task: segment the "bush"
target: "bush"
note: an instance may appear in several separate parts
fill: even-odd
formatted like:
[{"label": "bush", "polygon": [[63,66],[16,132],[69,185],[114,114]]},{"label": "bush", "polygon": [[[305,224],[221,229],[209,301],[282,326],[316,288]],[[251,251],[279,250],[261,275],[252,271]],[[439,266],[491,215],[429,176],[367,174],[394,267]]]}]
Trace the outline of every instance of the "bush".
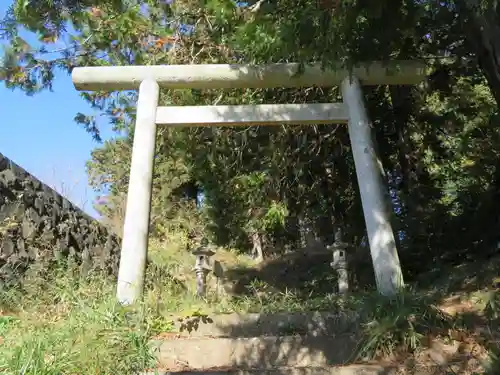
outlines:
[{"label": "bush", "polygon": [[367,296],[362,299],[361,315],[364,338],[358,354],[358,358],[370,358],[402,352],[412,352],[421,347],[426,345],[428,336],[434,337],[447,334],[452,323],[450,318],[440,310],[425,296],[410,292],[403,292],[395,297],[385,297],[378,294]]}]

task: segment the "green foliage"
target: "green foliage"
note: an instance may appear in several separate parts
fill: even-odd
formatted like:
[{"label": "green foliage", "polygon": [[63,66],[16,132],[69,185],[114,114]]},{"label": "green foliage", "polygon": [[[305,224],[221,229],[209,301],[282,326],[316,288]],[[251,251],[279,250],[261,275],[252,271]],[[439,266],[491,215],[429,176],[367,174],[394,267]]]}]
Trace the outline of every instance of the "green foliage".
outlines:
[{"label": "green foliage", "polygon": [[452,322],[443,312],[430,302],[429,297],[410,292],[404,292],[393,298],[389,298],[376,294],[363,299],[362,315],[364,338],[360,346],[358,356],[363,359],[396,354],[400,352],[414,352],[422,348],[429,342],[429,338],[447,334],[447,329],[451,328]]},{"label": "green foliage", "polygon": [[263,220],[263,226],[265,230],[273,229],[277,227],[284,227],[285,225],[286,218],[288,215],[288,211],[286,207],[282,203],[273,201],[265,214]]},{"label": "green foliage", "polygon": [[14,326],[18,320],[14,317],[10,316],[6,316],[4,315],[5,316],[0,316],[0,337],[1,337],[6,333],[8,329]]},{"label": "green foliage", "polygon": [[[500,50],[499,13],[495,2],[485,1],[475,8],[469,0],[450,2],[309,0],[252,2],[249,7],[238,7],[230,0],[172,1],[15,0],[0,27],[6,46],[0,62],[0,78],[9,89],[20,89],[30,95],[52,87],[53,78],[78,66],[225,63],[261,63],[299,61],[301,69],[310,61],[340,69],[371,60],[426,59],[432,72],[423,84],[412,87],[365,87],[365,97],[393,201],[395,229],[404,234],[399,239],[400,256],[407,281],[430,270],[479,258],[487,259],[498,250],[498,214],[500,207],[499,127],[500,75],[494,52]],[[210,296],[204,301],[194,301],[173,273],[191,274],[192,260],[186,250],[190,235],[210,237],[216,244],[248,250],[251,235],[257,231],[265,240],[266,251],[298,248],[309,220],[314,235],[329,243],[338,224],[344,229],[345,240],[357,248],[366,234],[349,137],[345,125],[159,129],[153,180],[152,234],[163,239],[180,236],[176,249],[162,248],[156,254],[167,267],[149,267],[144,310],[130,312],[117,307],[112,298],[112,288],[92,280],[80,283],[65,276],[51,290],[39,290],[26,299],[38,313],[25,320],[0,320],[0,335],[7,331],[8,345],[0,346],[0,370],[41,374],[86,370],[90,373],[131,373],[147,365],[150,358],[145,343],[149,335],[172,328],[167,313],[189,310],[185,321],[203,322],[207,309],[222,311],[267,311],[344,308],[360,311],[365,335],[359,355],[365,357],[421,349],[429,336],[442,334],[452,324],[426,297],[406,291],[391,300],[380,296],[341,298],[316,295],[336,282],[326,262],[328,277],[316,275],[305,281],[296,267],[274,267],[291,273],[250,279],[247,294],[231,300]],[[81,94],[90,107],[89,113],[76,113],[75,120],[99,142],[105,117],[116,136],[96,147],[87,166],[90,184],[102,195],[99,211],[120,234],[134,131],[136,92],[97,92]],[[339,88],[278,88],[270,90],[163,90],[160,105],[199,105],[340,102]],[[495,320],[498,316],[497,293],[487,302],[485,314]],[[4,295],[3,303],[22,305],[17,296]],[[356,279],[364,276],[358,259],[353,260]],[[27,44],[26,31],[35,34],[39,42]],[[276,278],[282,277],[288,285],[278,289]],[[40,320],[40,316],[58,316],[60,321]],[[58,307],[44,315],[43,306]],[[200,192],[204,197],[203,209],[198,206]],[[302,288],[290,288],[291,281],[296,281]]]},{"label": "green foliage", "polygon": [[[0,67],[0,78],[8,88],[17,88],[31,94],[50,88],[55,75],[81,65],[131,65],[211,63],[260,63],[298,61],[302,66],[313,61],[336,69],[371,60],[426,59],[433,71],[425,83],[416,87],[366,87],[365,94],[393,200],[395,229],[405,233],[399,244],[406,275],[411,278],[429,267],[482,255],[487,256],[498,240],[497,222],[500,182],[497,163],[500,138],[497,125],[500,84],[490,52],[496,43],[497,4],[484,2],[485,9],[475,9],[468,0],[448,4],[425,1],[369,2],[332,0],[255,2],[244,8],[229,0],[191,1],[80,1],[14,0],[0,28],[7,42]],[[256,230],[274,248],[296,248],[305,229],[303,222],[310,221],[314,236],[331,243],[334,224],[341,224],[347,241],[357,246],[366,233],[346,127],[320,126],[160,129],[158,136],[153,192],[153,233],[162,238],[172,227],[210,237],[219,245],[250,249],[249,238]],[[109,121],[117,136],[96,147],[88,164],[89,182],[103,197],[99,210],[120,233],[127,187],[137,94],[132,92],[81,93],[93,112],[76,114],[75,120],[97,140],[101,140],[102,114]],[[269,90],[163,90],[160,100],[162,105],[187,105],[339,102],[338,88],[275,89]],[[33,32],[39,43],[28,44],[25,32]],[[200,193],[205,197],[203,210],[197,206]]]},{"label": "green foliage", "polygon": [[7,374],[65,374],[80,373],[82,368],[92,374],[138,373],[154,366],[154,354],[151,349],[151,339],[158,334],[173,331],[172,314],[184,314],[190,318],[203,317],[217,309],[232,311],[244,308],[226,299],[207,301],[197,299],[193,293],[195,281],[191,270],[194,260],[185,250],[183,241],[170,233],[168,242],[152,242],[150,248],[151,259],[148,263],[144,301],[132,307],[121,306],[115,299],[116,279],[100,274],[93,274],[83,278],[79,277],[79,270],[66,267],[57,268],[45,273],[30,273],[18,287],[3,290],[0,299],[0,372]]},{"label": "green foliage", "polygon": [[[497,374],[500,370],[500,356],[496,353],[492,352],[494,353],[490,353],[489,359],[488,363],[486,367],[486,374],[488,375],[492,375]],[[471,375],[476,375],[475,373]]]},{"label": "green foliage", "polygon": [[493,290],[488,293],[488,296],[486,301],[486,305],[484,311],[486,316],[493,321],[500,322],[500,292],[497,290]]},{"label": "green foliage", "polygon": [[7,374],[37,374],[78,373],[83,368],[92,373],[112,374],[116,371],[131,372],[139,371],[151,365],[153,359],[148,346],[151,327],[149,320],[144,318],[140,310],[130,311],[118,305],[112,297],[114,293],[113,284],[101,275],[77,281],[64,272],[57,272],[48,280],[44,278],[24,283],[24,290],[9,291],[16,294],[12,297],[16,302],[9,307],[16,314],[16,318],[2,317],[0,332],[3,342],[0,346],[0,369]]}]

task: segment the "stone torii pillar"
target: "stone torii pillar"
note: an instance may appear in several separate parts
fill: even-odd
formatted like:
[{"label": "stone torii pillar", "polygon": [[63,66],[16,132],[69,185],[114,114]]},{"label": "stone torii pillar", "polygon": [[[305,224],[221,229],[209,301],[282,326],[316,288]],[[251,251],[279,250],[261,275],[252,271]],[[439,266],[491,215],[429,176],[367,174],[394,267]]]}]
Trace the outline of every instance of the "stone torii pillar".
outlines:
[{"label": "stone torii pillar", "polygon": [[[419,83],[426,74],[425,64],[416,61],[410,62],[395,61],[390,63],[376,62],[355,67],[350,71],[343,69],[324,70],[318,65],[306,66],[299,75],[299,63],[262,65],[171,65],[149,66],[82,67],[73,69],[72,78],[77,90],[139,90],[139,94],[129,187],[118,280],[117,297],[121,303],[128,304],[135,302],[142,294],[147,251],[156,125],[181,126],[203,125],[208,126],[311,124],[348,123],[348,126],[378,289],[380,293],[388,295],[396,293],[403,283],[387,202],[387,189],[383,180],[383,173],[371,133],[371,125],[363,101],[361,85],[409,85]],[[198,106],[158,107],[159,88],[178,89],[215,89],[329,86],[342,86],[343,103],[225,106]]]},{"label": "stone torii pillar", "polygon": [[348,109],[349,117],[348,128],[362,204],[378,291],[385,295],[392,295],[398,292],[404,285],[396,244],[390,218],[388,189],[384,180],[385,175],[382,164],[376,150],[372,132],[372,125],[369,119],[364,103],[361,84],[356,77],[347,77],[342,83],[343,100]]},{"label": "stone torii pillar", "polygon": [[159,84],[154,80],[144,80],[140,85],[137,105],[136,124],[134,135],[130,173],[121,251],[117,290],[117,295],[120,302],[126,304],[131,304],[142,293],[147,256],[147,251],[149,232],[152,182],[157,129],[156,116],[159,98]]}]

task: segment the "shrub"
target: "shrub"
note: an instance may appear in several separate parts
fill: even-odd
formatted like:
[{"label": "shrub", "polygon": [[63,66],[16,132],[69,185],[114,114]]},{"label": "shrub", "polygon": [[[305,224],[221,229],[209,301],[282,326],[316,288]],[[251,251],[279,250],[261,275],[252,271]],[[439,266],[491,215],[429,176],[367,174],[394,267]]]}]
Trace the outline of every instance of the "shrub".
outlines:
[{"label": "shrub", "polygon": [[438,336],[447,334],[448,330],[451,326],[451,319],[435,306],[426,296],[406,291],[394,297],[386,297],[378,294],[367,296],[362,299],[361,317],[364,337],[358,354],[359,358],[372,358],[382,355],[389,355],[398,352],[412,352],[421,347],[426,345],[428,336]]}]

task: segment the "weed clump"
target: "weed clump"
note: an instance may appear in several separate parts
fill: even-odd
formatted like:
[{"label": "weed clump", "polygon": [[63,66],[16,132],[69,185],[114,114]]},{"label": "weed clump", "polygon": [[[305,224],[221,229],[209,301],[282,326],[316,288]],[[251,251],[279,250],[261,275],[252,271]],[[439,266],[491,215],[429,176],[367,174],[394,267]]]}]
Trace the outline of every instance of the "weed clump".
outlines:
[{"label": "weed clump", "polygon": [[426,346],[430,337],[438,337],[447,335],[449,330],[453,325],[451,318],[440,310],[427,296],[409,291],[405,291],[393,297],[388,297],[377,294],[366,296],[359,301],[361,315],[363,339],[358,355],[359,358],[371,359],[376,357],[393,355],[400,352],[406,352],[411,353],[422,347]]},{"label": "weed clump", "polygon": [[145,313],[144,308],[128,309],[118,304],[114,298],[114,282],[102,275],[95,275],[77,279],[71,278],[66,272],[58,271],[49,279],[23,283],[23,289],[9,291],[8,305],[5,299],[3,308],[5,312],[0,321],[0,333],[2,340],[0,347],[0,372],[7,375],[14,374],[38,374],[43,375],[89,373],[101,374],[124,373],[131,373],[142,370],[153,363],[153,357],[148,345],[152,329],[151,319]]}]

